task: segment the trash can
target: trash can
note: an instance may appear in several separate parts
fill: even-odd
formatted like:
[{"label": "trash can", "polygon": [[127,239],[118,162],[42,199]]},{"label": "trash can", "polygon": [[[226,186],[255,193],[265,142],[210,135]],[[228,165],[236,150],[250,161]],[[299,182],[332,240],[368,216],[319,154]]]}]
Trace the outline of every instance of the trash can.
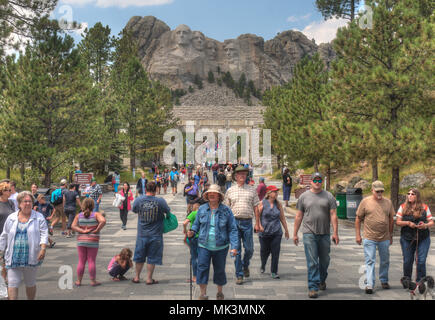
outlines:
[{"label": "trash can", "polygon": [[347,218],[347,214],[346,209],[347,211],[346,198],[346,193],[344,192],[337,192],[336,196],[337,208],[337,215],[339,219],[345,219]]},{"label": "trash can", "polygon": [[356,212],[359,205],[363,197],[362,194],[362,189],[360,188],[348,188],[346,191],[346,207],[347,207],[346,211],[347,215],[347,219],[355,220],[356,218]]}]

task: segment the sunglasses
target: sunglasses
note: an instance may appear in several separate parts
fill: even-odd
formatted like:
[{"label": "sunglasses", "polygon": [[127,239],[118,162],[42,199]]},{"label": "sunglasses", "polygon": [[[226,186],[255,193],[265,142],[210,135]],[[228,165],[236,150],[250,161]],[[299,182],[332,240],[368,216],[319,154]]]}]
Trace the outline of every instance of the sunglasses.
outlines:
[{"label": "sunglasses", "polygon": [[376,193],[383,193],[385,191],[381,190],[380,191],[376,191]]},{"label": "sunglasses", "polygon": [[417,194],[411,193],[407,193],[407,195],[408,195],[411,196],[409,195],[415,196]]},{"label": "sunglasses", "polygon": [[313,180],[313,183],[322,183],[322,180],[320,179],[318,180]]},{"label": "sunglasses", "polygon": [[5,191],[10,192],[13,190],[9,189],[4,189],[3,192],[7,192]]}]

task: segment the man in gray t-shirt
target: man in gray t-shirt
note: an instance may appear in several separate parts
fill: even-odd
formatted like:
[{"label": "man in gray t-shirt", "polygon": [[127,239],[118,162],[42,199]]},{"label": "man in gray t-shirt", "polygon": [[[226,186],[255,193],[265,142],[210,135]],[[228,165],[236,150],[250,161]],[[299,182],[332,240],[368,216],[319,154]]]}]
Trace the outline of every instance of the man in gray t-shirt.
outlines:
[{"label": "man in gray t-shirt", "polygon": [[336,245],[339,243],[338,230],[338,220],[336,212],[336,200],[330,192],[322,190],[323,176],[319,173],[314,173],[311,178],[311,188],[300,196],[297,203],[297,208],[298,212],[294,224],[294,242],[297,246],[299,242],[298,233],[301,224],[303,224],[302,233],[303,231],[303,240],[307,264],[308,276],[309,298],[318,298],[318,290],[325,290],[326,286],[327,270],[329,266],[330,258],[330,225],[332,222],[333,230],[333,234],[332,239]]}]

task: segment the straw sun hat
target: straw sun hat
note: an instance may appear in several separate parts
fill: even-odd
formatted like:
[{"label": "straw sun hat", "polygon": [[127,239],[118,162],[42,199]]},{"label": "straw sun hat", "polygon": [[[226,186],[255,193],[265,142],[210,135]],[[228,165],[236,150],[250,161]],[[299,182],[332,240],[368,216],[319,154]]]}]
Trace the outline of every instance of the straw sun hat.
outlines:
[{"label": "straw sun hat", "polygon": [[224,197],[224,194],[220,191],[220,187],[216,184],[212,184],[206,192],[204,193],[203,198],[208,201],[208,194],[212,192],[214,193],[218,193],[220,196],[220,201],[223,201]]}]

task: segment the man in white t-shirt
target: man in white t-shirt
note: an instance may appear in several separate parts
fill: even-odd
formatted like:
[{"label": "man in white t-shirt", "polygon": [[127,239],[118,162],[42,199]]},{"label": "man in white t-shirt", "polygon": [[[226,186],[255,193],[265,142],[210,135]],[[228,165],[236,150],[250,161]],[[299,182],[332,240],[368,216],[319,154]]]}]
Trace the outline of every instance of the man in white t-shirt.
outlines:
[{"label": "man in white t-shirt", "polygon": [[15,210],[17,211],[19,209],[17,199],[18,192],[16,192],[16,188],[15,190],[16,185],[15,181],[10,181],[11,190],[11,194],[9,198],[7,199],[13,201],[15,206]]}]

